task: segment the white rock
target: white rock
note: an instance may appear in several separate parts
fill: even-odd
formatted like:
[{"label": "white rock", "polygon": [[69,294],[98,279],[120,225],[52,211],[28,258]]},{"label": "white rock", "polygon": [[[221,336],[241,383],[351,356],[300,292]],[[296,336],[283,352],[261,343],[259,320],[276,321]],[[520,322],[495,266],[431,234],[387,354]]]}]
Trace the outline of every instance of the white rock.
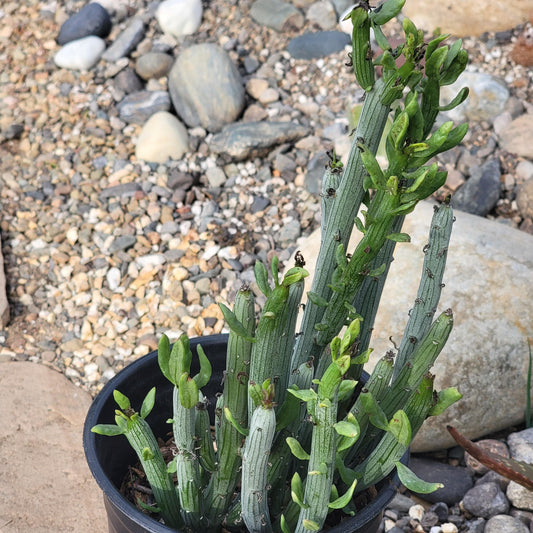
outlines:
[{"label": "white rock", "polygon": [[136,157],[149,162],[164,163],[169,159],[180,159],[188,149],[188,136],[186,128],[175,116],[170,113],[165,111],[161,111],[156,113],[150,117],[143,127],[137,141],[136,148]]},{"label": "white rock", "polygon": [[54,56],[54,62],[58,67],[76,70],[88,70],[96,64],[106,47],[105,41],[99,37],[95,36],[90,36],[72,41],[64,45]]},{"label": "white rock", "polygon": [[533,511],[533,492],[529,490],[521,485],[513,481],[511,481],[508,486],[506,492],[507,497],[514,507],[524,510]]},{"label": "white rock", "polygon": [[[456,218],[449,250],[440,310],[452,307],[456,323],[447,344],[432,370],[436,377],[436,389],[457,386],[464,398],[440,416],[427,420],[413,443],[412,451],[426,451],[450,447],[455,443],[446,430],[447,423],[453,425],[472,440],[523,421],[527,392],[527,336],[531,335],[533,319],[533,236],[494,221],[456,211]],[[413,306],[423,259],[422,248],[426,243],[433,208],[429,202],[423,202],[407,217],[403,230],[411,236],[411,243],[398,244],[376,321],[371,346],[374,352],[370,367],[391,347],[390,336],[399,344],[409,309]],[[312,263],[318,252],[320,234],[316,232],[299,248],[306,261],[306,268],[313,269]],[[348,250],[352,250],[359,235],[356,231]]]},{"label": "white rock", "polygon": [[120,270],[116,267],[111,267],[113,268],[110,268],[106,275],[106,277],[110,291],[116,291],[120,285],[121,278],[121,274]]},{"label": "white rock", "polygon": [[165,0],[159,6],[156,12],[156,18],[163,32],[176,37],[193,34],[198,28],[201,22],[203,10],[201,0]]}]

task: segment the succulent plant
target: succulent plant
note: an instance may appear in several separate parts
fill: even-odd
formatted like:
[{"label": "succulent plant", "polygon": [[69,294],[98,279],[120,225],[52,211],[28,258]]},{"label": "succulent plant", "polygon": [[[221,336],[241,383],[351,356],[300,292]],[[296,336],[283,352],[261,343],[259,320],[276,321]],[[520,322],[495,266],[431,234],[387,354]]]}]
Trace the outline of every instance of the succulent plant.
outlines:
[{"label": "succulent plant", "polygon": [[[439,111],[453,108],[465,99],[469,90],[463,89],[446,108],[439,105],[440,86],[453,83],[466,66],[467,56],[459,39],[448,47],[443,34],[427,42],[409,19],[403,18],[404,42],[393,50],[380,27],[399,14],[405,0],[387,0],[375,10],[363,0],[352,9],[353,45],[351,60],[357,81],[366,93],[346,167],[333,154],[324,174],[321,195],[321,244],[311,288],[302,306],[306,272],[301,254],[296,254],[295,265],[281,277],[276,257],[269,268],[260,262],[255,265],[256,282],[266,301],[256,319],[254,292],[245,284],[238,293],[232,309],[221,304],[229,332],[224,386],[215,409],[215,423],[213,431],[202,389],[209,381],[211,370],[208,356],[198,347],[200,372],[192,377],[190,368],[193,355],[186,336],[182,336],[172,345],[164,334],[158,347],[160,371],[174,384],[172,425],[177,452],[168,466],[145,419],[155,403],[151,390],[137,413],[126,398],[116,390],[116,425],[96,425],[92,431],[108,435],[125,434],[137,453],[151,485],[160,515],[168,526],[189,531],[218,531],[245,526],[249,532],[304,532],[321,530],[329,512],[337,508],[355,514],[354,494],[369,488],[397,467],[402,482],[420,492],[434,490],[437,485],[421,482],[399,461],[427,416],[439,414],[461,396],[455,388],[435,393],[430,369],[444,346],[454,323],[451,309],[436,317],[453,218],[449,203],[435,207],[417,296],[396,356],[390,351],[378,362],[364,387],[358,386],[371,350],[370,338],[383,287],[396,244],[410,240],[401,230],[404,217],[445,183],[446,175],[431,158],[459,144],[468,127],[447,122],[433,128]],[[375,156],[389,114],[394,120],[385,140],[388,168],[382,169]],[[354,226],[363,236],[353,251],[347,247]],[[373,59],[370,45],[370,29],[383,53]],[[301,325],[297,327],[298,312],[304,307]],[[383,76],[374,74],[379,64]]]}]

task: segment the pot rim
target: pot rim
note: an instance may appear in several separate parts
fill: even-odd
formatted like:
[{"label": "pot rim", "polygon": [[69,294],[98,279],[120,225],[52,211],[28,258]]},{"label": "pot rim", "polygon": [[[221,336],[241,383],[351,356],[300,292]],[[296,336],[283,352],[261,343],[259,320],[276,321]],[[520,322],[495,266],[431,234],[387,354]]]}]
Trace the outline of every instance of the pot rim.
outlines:
[{"label": "pot rim", "polygon": [[[86,458],[91,473],[111,505],[151,533],[175,532],[177,531],[155,520],[142,512],[121,494],[119,490],[109,478],[101,464],[97,453],[96,438],[106,438],[92,432],[91,428],[98,423],[99,415],[104,405],[112,395],[119,382],[123,382],[127,378],[145,370],[157,361],[157,349],[130,363],[108,381],[94,399],[86,415],[83,431],[83,445]],[[359,527],[372,520],[381,512],[394,496],[400,484],[398,474],[394,472],[387,486],[381,488],[374,500],[360,510],[354,517],[348,518],[340,524],[327,530],[332,533],[344,533],[351,527],[350,521],[355,520],[360,523]],[[201,337],[196,337],[189,340],[192,348],[201,343],[204,349],[222,343],[227,343],[228,334],[218,334]],[[400,460],[405,464],[409,462],[409,449]]]}]

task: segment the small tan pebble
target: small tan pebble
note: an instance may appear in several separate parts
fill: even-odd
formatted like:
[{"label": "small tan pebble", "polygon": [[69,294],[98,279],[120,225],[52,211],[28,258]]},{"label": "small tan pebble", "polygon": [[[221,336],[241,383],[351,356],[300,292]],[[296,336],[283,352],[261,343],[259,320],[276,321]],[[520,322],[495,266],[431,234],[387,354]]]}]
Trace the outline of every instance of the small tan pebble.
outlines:
[{"label": "small tan pebble", "polygon": [[445,523],[440,526],[441,528],[442,533],[458,533],[458,529],[456,525],[452,523]]},{"label": "small tan pebble", "polygon": [[421,520],[423,516],[425,511],[423,506],[419,504],[418,504],[411,506],[409,510],[409,516],[414,519],[419,521]]}]

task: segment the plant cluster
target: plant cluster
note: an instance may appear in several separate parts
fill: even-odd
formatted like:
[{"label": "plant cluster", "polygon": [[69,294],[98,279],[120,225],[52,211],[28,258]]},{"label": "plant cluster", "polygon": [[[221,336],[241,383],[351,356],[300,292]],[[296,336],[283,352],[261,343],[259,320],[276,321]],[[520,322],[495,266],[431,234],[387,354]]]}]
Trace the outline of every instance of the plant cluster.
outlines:
[{"label": "plant cluster", "polygon": [[[174,385],[172,425],[177,452],[168,466],[145,419],[154,405],[155,390],[151,390],[137,413],[126,397],[116,390],[116,424],[94,426],[93,431],[107,435],[125,435],[138,454],[152,488],[158,512],[167,526],[188,531],[215,531],[246,527],[249,532],[304,532],[321,530],[330,511],[340,508],[350,516],[357,512],[353,495],[370,488],[397,467],[402,482],[420,492],[436,489],[413,476],[399,461],[426,417],[438,414],[461,396],[455,388],[435,393],[429,371],[448,338],[453,322],[452,310],[446,310],[435,319],[453,219],[452,209],[446,202],[434,211],[417,296],[396,355],[387,352],[362,386],[362,371],[371,351],[369,343],[380,298],[396,243],[410,240],[401,230],[404,217],[445,183],[446,175],[431,158],[459,144],[468,127],[447,122],[433,128],[439,111],[453,108],[465,99],[469,90],[463,89],[447,107],[439,106],[440,87],[455,82],[468,60],[459,40],[449,46],[442,34],[427,42],[411,21],[403,18],[404,43],[392,49],[381,26],[399,14],[405,0],[387,0],[375,10],[363,0],[352,9],[353,45],[351,60],[356,79],[366,95],[346,167],[333,155],[323,177],[321,239],[315,274],[305,305],[301,305],[307,273],[300,253],[294,266],[281,277],[276,257],[269,268],[260,262],[255,265],[256,284],[267,299],[257,319],[253,290],[243,285],[232,308],[220,305],[230,330],[224,383],[216,405],[213,431],[203,391],[212,374],[208,355],[198,346],[200,372],[191,376],[192,353],[187,336],[182,336],[171,346],[166,335],[161,338],[158,352],[161,371]],[[383,170],[374,156],[390,113],[394,119],[386,140],[388,167]],[[348,253],[347,245],[354,226],[362,235],[359,245]],[[371,28],[382,53],[373,60],[370,44]],[[297,315],[303,306],[301,325],[297,327]],[[375,75],[377,65],[381,67],[381,78]]]}]

